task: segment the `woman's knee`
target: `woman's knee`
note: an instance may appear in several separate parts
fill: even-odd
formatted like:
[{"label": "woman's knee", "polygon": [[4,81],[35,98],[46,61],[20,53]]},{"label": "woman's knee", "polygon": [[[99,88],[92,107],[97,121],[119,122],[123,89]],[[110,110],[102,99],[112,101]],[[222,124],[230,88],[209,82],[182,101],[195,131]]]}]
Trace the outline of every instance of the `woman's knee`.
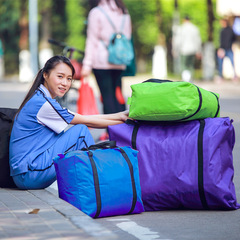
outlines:
[{"label": "woman's knee", "polygon": [[16,185],[19,189],[27,190],[28,189],[43,189],[49,186],[56,180],[56,175],[55,168],[52,164],[51,168],[48,169],[44,171],[29,171],[25,173],[20,174],[12,177]]},{"label": "woman's knee", "polygon": [[[76,133],[79,140],[81,137],[81,142],[84,139],[88,145],[90,145],[94,144],[94,141],[92,136],[87,126],[82,124],[78,124],[74,126],[73,126],[71,131],[73,131],[75,135]],[[68,132],[70,130],[69,128]]]},{"label": "woman's knee", "polygon": [[76,139],[82,136],[84,136],[84,135],[87,131],[87,127],[85,125],[81,124],[76,124],[78,125],[75,125],[68,129],[63,135],[64,138],[71,137],[69,138],[74,138]]}]

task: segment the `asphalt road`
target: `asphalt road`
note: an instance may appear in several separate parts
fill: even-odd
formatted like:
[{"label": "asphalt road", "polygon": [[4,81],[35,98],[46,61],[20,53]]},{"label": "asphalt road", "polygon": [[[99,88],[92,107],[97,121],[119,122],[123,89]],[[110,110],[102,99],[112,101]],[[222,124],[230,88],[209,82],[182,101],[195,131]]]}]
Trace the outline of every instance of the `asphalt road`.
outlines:
[{"label": "asphalt road", "polygon": [[[170,211],[147,212],[135,215],[120,216],[97,219],[96,221],[116,234],[121,239],[125,239],[132,240],[136,239],[143,240],[171,240],[198,240],[202,239],[213,240],[240,240],[240,210],[232,211],[213,211],[173,210]],[[235,184],[236,193],[238,201],[240,202],[240,106],[240,97],[232,97],[230,93],[229,97],[220,98],[221,114],[222,117],[228,116],[234,120],[233,124],[235,129],[236,139],[233,155],[235,174],[233,180]],[[0,83],[0,107],[18,107],[23,98],[26,93],[24,89],[20,90],[13,86],[7,89],[3,88]],[[100,132],[92,132],[96,139],[99,133]]]}]

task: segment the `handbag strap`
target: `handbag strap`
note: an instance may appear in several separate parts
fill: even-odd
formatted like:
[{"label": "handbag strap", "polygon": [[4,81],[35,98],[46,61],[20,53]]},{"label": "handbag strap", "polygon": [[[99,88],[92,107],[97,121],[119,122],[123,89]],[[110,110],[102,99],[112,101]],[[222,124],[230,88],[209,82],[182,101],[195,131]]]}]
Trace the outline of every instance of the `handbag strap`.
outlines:
[{"label": "handbag strap", "polygon": [[137,138],[137,134],[139,129],[139,123],[130,119],[128,119],[124,122],[127,124],[133,125],[134,126],[133,128],[131,140],[131,145],[133,149],[137,150],[136,142]]},{"label": "handbag strap", "polygon": [[[97,7],[106,17],[111,25],[114,31],[117,32],[116,26],[114,25],[111,19],[107,13],[105,12],[103,8],[99,7]],[[122,33],[125,22],[126,16],[126,14],[123,14],[123,16],[120,32]]]},{"label": "handbag strap", "polygon": [[132,186],[133,196],[132,205],[130,211],[126,214],[131,214],[134,210],[136,205],[137,199],[136,183],[135,180],[134,175],[133,166],[128,156],[125,151],[121,148],[119,148],[120,151],[122,155],[126,161],[128,165],[130,172]]},{"label": "handbag strap", "polygon": [[205,120],[203,119],[198,121],[200,122],[200,125],[198,133],[198,187],[199,195],[203,208],[207,210],[209,207],[207,202],[206,199],[204,187],[204,177],[203,170],[204,168],[203,163],[204,165],[203,156],[203,137],[205,125]]},{"label": "handbag strap", "polygon": [[[110,141],[100,142],[100,143],[89,146],[88,145],[85,140],[85,137],[83,136],[78,137],[83,139],[82,140],[84,143],[86,147],[81,149],[82,151],[86,151],[100,149],[106,149],[115,148],[116,146],[116,141]],[[63,155],[63,156],[67,154],[77,143],[75,143],[69,147],[63,154],[57,154],[59,155]]]},{"label": "handbag strap", "polygon": [[100,215],[102,207],[101,198],[100,188],[99,184],[99,180],[96,164],[93,158],[93,153],[90,151],[88,151],[88,154],[92,169],[93,173],[94,186],[95,190],[96,200],[97,207],[96,212],[93,218],[97,218]]},{"label": "handbag strap", "polygon": [[[112,21],[108,15],[104,10],[103,8],[99,7],[96,8],[98,9],[105,15],[112,27],[115,33],[116,31],[117,33],[117,30],[115,26]],[[122,33],[125,22],[126,15],[124,13],[123,15],[122,24],[121,26],[120,33]],[[108,49],[108,45],[104,43],[106,42],[102,41],[104,40],[100,38],[100,39],[104,46]]]}]

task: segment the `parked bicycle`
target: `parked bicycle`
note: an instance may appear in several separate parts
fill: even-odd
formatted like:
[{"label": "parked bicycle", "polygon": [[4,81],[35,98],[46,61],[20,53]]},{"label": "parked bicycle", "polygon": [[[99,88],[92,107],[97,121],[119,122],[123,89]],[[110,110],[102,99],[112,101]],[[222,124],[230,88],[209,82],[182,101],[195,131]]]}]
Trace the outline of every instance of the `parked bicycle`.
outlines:
[{"label": "parked bicycle", "polygon": [[[55,45],[62,48],[62,55],[68,57],[73,65],[75,69],[75,75],[73,76],[74,80],[80,80],[81,78],[80,74],[81,72],[82,62],[84,55],[84,51],[83,51],[71,46],[69,46],[64,42],[57,41],[53,39],[49,39],[48,42],[53,45]],[[67,93],[61,98],[57,98],[57,100],[62,106],[67,108],[72,111],[76,112],[77,110],[78,90],[78,88],[75,83],[74,81],[71,87]],[[77,59],[73,58],[73,57],[74,52],[78,54],[78,58]]]}]

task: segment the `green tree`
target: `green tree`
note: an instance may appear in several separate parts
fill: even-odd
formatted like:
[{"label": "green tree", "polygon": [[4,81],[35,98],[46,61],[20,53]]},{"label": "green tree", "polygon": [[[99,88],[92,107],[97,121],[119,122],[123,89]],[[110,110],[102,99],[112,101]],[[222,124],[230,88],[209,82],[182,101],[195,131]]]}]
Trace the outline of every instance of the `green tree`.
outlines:
[{"label": "green tree", "polygon": [[11,73],[17,73],[18,71],[18,63],[19,41],[19,35],[20,31],[19,27],[20,9],[21,2],[19,1],[0,0],[0,36],[3,44],[4,52],[5,70],[6,74]]},{"label": "green tree", "polygon": [[84,1],[82,0],[70,0],[66,1],[66,7],[67,27],[67,36],[66,40],[68,44],[77,48],[81,50],[83,50],[85,46],[85,41],[86,37],[85,35],[86,21],[86,17],[87,13],[84,6]]},{"label": "green tree", "polygon": [[140,0],[136,1],[130,0],[126,0],[124,1],[128,9],[131,16],[133,33],[135,44],[136,49],[139,56],[144,56],[142,55],[149,54],[152,50],[152,46],[156,43],[158,36],[158,28],[156,20],[156,2],[154,1],[150,1]]},{"label": "green tree", "polygon": [[207,10],[208,10],[207,12],[209,25],[208,26],[208,41],[213,41],[213,36],[214,28],[213,23],[215,18],[214,16],[213,5],[212,0],[206,0],[207,2]]},{"label": "green tree", "polygon": [[178,0],[178,1],[179,12],[182,19],[185,15],[187,15],[191,18],[193,23],[197,25],[200,31],[201,37],[203,42],[205,42],[211,39],[213,40],[215,45],[217,46],[218,44],[219,22],[218,24],[217,18],[216,7],[216,0],[208,0],[204,1],[192,0]]},{"label": "green tree", "polygon": [[[131,16],[133,29],[133,37],[137,58],[142,62],[147,62],[150,68],[154,46],[158,43],[160,34],[164,37],[168,51],[168,65],[171,65],[171,49],[172,27],[173,16],[174,10],[174,6],[177,1],[180,20],[184,15],[188,14],[192,20],[192,22],[198,26],[200,30],[202,41],[205,42],[212,38],[216,48],[219,43],[219,30],[220,28],[216,11],[216,0],[207,0],[205,1],[193,0],[124,0]],[[84,49],[86,36],[86,22],[89,9],[89,0],[39,0],[39,37],[41,44],[46,43],[46,39],[50,37],[59,41],[65,42],[80,49]],[[27,48],[28,41],[26,36],[22,42],[24,34],[20,19],[24,17],[28,20],[28,0],[0,0],[0,36],[3,42],[6,73],[18,73],[18,56],[20,48]],[[60,54],[62,50],[58,47],[52,46],[55,54]],[[211,15],[211,11],[213,12],[214,20],[208,24]],[[27,26],[25,23],[25,30],[27,30]]]},{"label": "green tree", "polygon": [[[209,1],[189,0],[151,0],[147,1],[143,0],[124,0],[132,19],[134,41],[138,59],[139,57],[151,63],[151,59],[154,46],[159,40],[159,34],[165,38],[166,44],[168,51],[168,65],[172,70],[171,63],[172,59],[171,52],[172,24],[174,13],[174,8],[177,4],[180,18],[180,24],[182,19],[186,14],[191,18],[193,23],[199,27],[201,37],[203,42],[207,41],[210,36],[213,40],[216,47],[218,44],[218,39],[219,23],[214,19],[210,18],[212,13],[216,17],[216,0],[211,0],[211,6]],[[210,25],[208,24],[210,19]],[[212,33],[212,36],[208,35]]]},{"label": "green tree", "polygon": [[[66,1],[64,0],[56,0],[58,1],[53,0],[52,5],[52,10],[51,8],[52,13],[51,22],[51,38],[58,41],[65,42],[67,39],[67,26],[66,21],[67,23],[67,18],[65,9],[65,5]],[[54,51],[55,54],[61,54],[62,52],[62,48],[51,45],[53,46],[51,46]]]},{"label": "green tree", "polygon": [[145,61],[151,63],[154,46],[160,42],[161,44],[165,42],[168,44],[171,33],[172,16],[174,7],[174,0],[152,0],[148,1],[142,0],[125,0],[124,2],[128,9],[131,16],[132,21],[133,33],[135,49],[137,54],[137,58]]}]

